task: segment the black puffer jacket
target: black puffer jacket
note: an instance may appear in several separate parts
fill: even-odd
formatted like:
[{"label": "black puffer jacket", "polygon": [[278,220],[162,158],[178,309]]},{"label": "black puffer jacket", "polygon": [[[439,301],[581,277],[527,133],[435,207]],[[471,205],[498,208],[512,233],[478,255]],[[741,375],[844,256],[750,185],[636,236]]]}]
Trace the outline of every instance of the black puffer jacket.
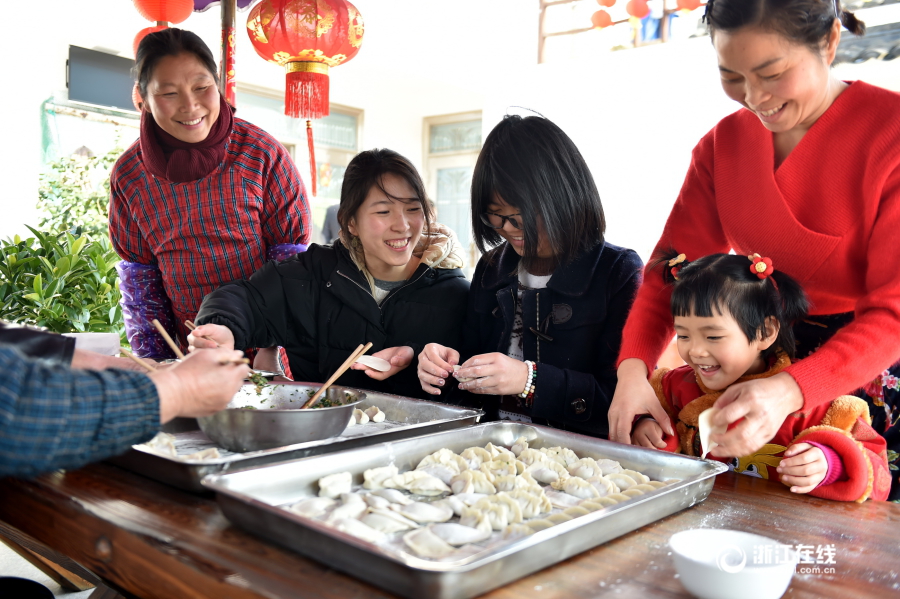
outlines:
[{"label": "black puffer jacket", "polygon": [[230,283],[205,296],[197,317],[197,324],[215,323],[228,327],[234,334],[236,348],[269,347],[277,344],[286,348],[293,377],[297,381],[325,382],[360,343],[373,342],[369,355],[389,347],[412,346],[415,355],[409,367],[382,383],[370,378],[362,371],[348,370],[335,384],[376,390],[408,396],[426,398],[416,375],[416,357],[427,343],[433,342],[452,347],[460,345],[469,285],[460,269],[437,269],[421,264],[405,285],[393,290],[379,305],[371,295],[368,284],[341,243],[337,240],[333,246],[311,245],[307,251],[282,262],[269,262],[247,280]]}]

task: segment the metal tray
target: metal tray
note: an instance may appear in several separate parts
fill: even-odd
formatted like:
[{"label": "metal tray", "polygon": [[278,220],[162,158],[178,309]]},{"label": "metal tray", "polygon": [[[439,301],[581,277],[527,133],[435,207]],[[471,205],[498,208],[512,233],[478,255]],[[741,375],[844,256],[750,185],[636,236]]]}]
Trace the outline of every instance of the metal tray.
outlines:
[{"label": "metal tray", "polygon": [[[222,458],[203,460],[183,460],[159,454],[136,445],[126,453],[107,460],[128,470],[191,492],[206,492],[201,482],[204,476],[216,473],[365,446],[385,441],[391,441],[428,433],[470,426],[477,423],[483,412],[454,406],[365,390],[360,390],[365,392],[367,398],[356,406],[360,409],[377,406],[387,415],[384,422],[348,427],[341,436],[276,448],[243,453],[233,453],[220,449]],[[181,456],[217,446],[200,430],[195,418],[178,418],[162,428],[176,437],[175,444]],[[320,384],[309,383],[309,389],[318,389]]]},{"label": "metal tray", "polygon": [[[217,500],[227,518],[244,529],[401,596],[410,598],[463,599],[474,597],[559,562],[704,500],[712,490],[715,475],[727,470],[726,465],[660,451],[619,444],[544,427],[506,422],[497,422],[358,449],[207,477],[202,484],[217,493]],[[280,508],[317,493],[317,480],[324,475],[345,471],[353,473],[355,486],[361,483],[363,470],[393,463],[403,472],[414,468],[423,457],[445,446],[457,453],[470,446],[484,446],[488,442],[508,447],[521,435],[534,447],[564,446],[574,450],[579,457],[609,458],[619,461],[624,467],[641,471],[653,480],[682,479],[658,490],[557,525],[524,538],[491,547],[453,561],[431,561],[344,534],[322,522],[297,515]]]}]

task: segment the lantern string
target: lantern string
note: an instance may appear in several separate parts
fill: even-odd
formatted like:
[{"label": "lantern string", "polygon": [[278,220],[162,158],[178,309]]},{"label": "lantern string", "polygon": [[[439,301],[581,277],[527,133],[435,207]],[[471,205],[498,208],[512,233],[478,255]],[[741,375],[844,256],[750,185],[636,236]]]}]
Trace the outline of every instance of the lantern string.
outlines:
[{"label": "lantern string", "polygon": [[307,120],[307,137],[309,153],[311,181],[312,195],[317,197],[317,178],[313,136],[313,132],[310,120]]}]

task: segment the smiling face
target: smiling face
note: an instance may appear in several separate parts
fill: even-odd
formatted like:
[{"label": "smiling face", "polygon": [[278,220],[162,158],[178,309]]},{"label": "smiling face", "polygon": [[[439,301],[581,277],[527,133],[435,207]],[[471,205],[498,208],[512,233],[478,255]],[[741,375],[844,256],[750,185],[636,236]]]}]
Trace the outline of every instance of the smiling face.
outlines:
[{"label": "smiling face", "polygon": [[366,266],[374,278],[388,281],[398,281],[407,279],[418,265],[412,258],[412,253],[422,234],[425,218],[421,201],[410,184],[404,178],[392,173],[386,173],[381,178],[382,189],[377,185],[372,186],[364,201],[349,222],[348,229],[351,234],[358,237],[365,254]]},{"label": "smiling face", "polygon": [[714,390],[723,390],[744,375],[764,373],[767,366],[761,355],[762,351],[769,348],[777,339],[778,329],[777,321],[770,317],[766,322],[766,337],[749,341],[732,315],[715,312],[712,317],[689,316],[675,316],[674,321],[679,355],[692,368],[707,387]]},{"label": "smiling face", "polygon": [[750,26],[733,31],[718,31],[714,33],[713,43],[717,53],[723,88],[729,97],[755,113],[766,128],[775,133],[807,130],[828,108],[845,85],[831,76],[830,69],[840,37],[840,24],[836,21],[831,36],[819,54],[806,46],[793,42],[781,35]]},{"label": "smiling face", "polygon": [[[503,220],[502,228],[496,229],[498,234],[508,242],[515,252],[521,256],[525,256],[525,231],[512,225],[510,219],[493,219],[497,225]],[[487,216],[511,216],[520,226],[524,227],[523,218],[519,209],[505,202],[499,195],[495,194],[493,199],[487,208]],[[543,224],[538,222],[538,246],[536,254],[538,258],[551,258],[555,255],[548,242],[546,233]]]},{"label": "smiling face", "polygon": [[212,126],[219,117],[220,107],[219,92],[213,76],[196,56],[188,52],[172,56],[167,56],[159,60],[153,71],[147,86],[147,96],[144,100],[156,123],[165,131],[177,139],[189,143],[199,143],[206,139]]}]

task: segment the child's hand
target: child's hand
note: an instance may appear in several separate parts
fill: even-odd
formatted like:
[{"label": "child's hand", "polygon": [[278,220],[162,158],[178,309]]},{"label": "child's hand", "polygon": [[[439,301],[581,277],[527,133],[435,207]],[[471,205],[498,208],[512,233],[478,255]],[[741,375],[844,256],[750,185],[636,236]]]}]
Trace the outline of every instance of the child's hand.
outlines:
[{"label": "child's hand", "polygon": [[809,493],[827,476],[828,464],[824,453],[817,447],[804,443],[798,443],[789,447],[784,453],[784,457],[777,468],[782,483],[791,487],[790,491],[794,493]]},{"label": "child's hand", "polygon": [[660,425],[652,418],[644,418],[638,422],[632,433],[632,443],[639,446],[657,449],[664,449],[666,444],[662,437],[663,431]]}]

